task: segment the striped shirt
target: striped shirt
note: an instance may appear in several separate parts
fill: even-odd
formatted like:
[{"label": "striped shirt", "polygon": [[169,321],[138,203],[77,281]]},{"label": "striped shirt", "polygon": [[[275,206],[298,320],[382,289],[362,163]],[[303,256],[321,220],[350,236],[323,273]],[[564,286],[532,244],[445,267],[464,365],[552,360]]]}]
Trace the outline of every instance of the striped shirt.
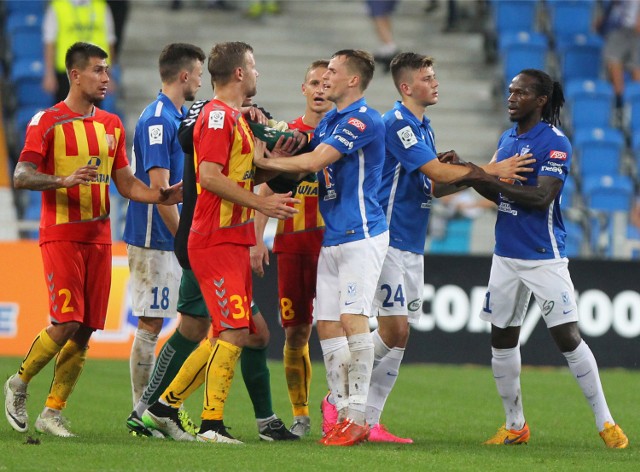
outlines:
[{"label": "striped shirt", "polygon": [[38,166],[38,171],[50,175],[67,176],[84,165],[98,165],[98,179],[90,184],[43,191],[40,228],[40,243],[61,240],[107,244],[111,244],[109,187],[112,172],[128,165],[125,148],[125,129],[119,117],[94,107],[93,115],[80,115],[70,110],[63,101],[50,108],[37,113],[30,122],[27,128],[25,144],[20,157],[20,162],[30,162]]}]

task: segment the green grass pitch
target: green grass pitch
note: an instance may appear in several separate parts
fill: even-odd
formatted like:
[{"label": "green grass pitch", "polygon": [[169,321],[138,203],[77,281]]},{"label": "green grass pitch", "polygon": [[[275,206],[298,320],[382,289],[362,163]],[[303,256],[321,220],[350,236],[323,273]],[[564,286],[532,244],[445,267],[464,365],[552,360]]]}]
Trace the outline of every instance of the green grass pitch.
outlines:
[{"label": "green grass pitch", "polygon": [[[235,436],[245,442],[243,446],[188,443],[131,437],[124,424],[131,408],[128,362],[89,359],[65,413],[77,438],[63,439],[40,435],[31,430],[26,435],[14,432],[3,417],[0,421],[0,471],[269,471],[411,471],[415,470],[460,471],[640,471],[640,416],[638,410],[640,371],[602,369],[601,374],[611,411],[631,440],[627,450],[607,450],[598,435],[590,410],[568,369],[523,368],[522,383],[525,412],[532,432],[529,445],[507,447],[483,446],[482,441],[492,435],[504,420],[502,409],[489,368],[474,366],[404,365],[394,391],[387,404],[382,420],[392,432],[415,439],[414,445],[401,445],[368,443],[350,448],[330,448],[317,444],[320,434],[319,403],[325,392],[324,367],[314,363],[311,403],[313,431],[311,436],[295,443],[266,443],[259,440],[251,406],[239,372],[235,378],[225,413],[225,421]],[[281,362],[272,361],[270,365],[275,412],[288,424],[292,421]],[[49,366],[30,384],[28,406],[31,428],[43,405],[53,370]],[[0,358],[0,371],[2,382],[18,368],[20,358]],[[186,404],[194,419],[199,416],[203,394],[199,390]],[[40,445],[25,443],[29,436],[40,440]]]}]

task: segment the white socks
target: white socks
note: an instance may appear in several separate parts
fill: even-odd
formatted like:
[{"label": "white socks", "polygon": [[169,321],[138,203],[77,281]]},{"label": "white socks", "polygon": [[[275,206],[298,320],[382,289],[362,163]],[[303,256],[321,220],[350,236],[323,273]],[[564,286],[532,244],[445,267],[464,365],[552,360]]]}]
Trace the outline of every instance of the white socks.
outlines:
[{"label": "white socks", "polygon": [[341,337],[331,338],[320,341],[326,370],[326,377],[328,386],[330,391],[331,403],[335,404],[339,414],[338,419],[342,420],[346,415],[349,404],[349,384],[348,371],[351,358],[348,342],[346,337]]},{"label": "white socks", "polygon": [[374,347],[374,359],[373,368],[366,407],[366,422],[372,426],[378,424],[386,401],[397,379],[400,365],[403,358],[405,349],[396,347],[391,349],[385,345],[377,330],[370,333]]},{"label": "white socks", "polygon": [[506,429],[521,430],[525,422],[522,403],[520,380],[521,364],[520,348],[518,344],[516,347],[508,349],[500,349],[492,348],[492,367],[494,378],[497,388],[499,394],[502,399],[503,406],[506,416]]},{"label": "white socks", "polygon": [[348,370],[349,392],[349,404],[348,417],[354,420],[356,424],[364,425],[365,421],[365,412],[374,359],[374,347],[372,342],[370,332],[348,336],[348,345],[351,356],[350,363]]},{"label": "white socks", "polygon": [[135,408],[149,381],[155,362],[155,350],[158,338],[158,335],[142,329],[137,329],[135,335],[132,347],[130,359],[130,372],[133,402],[133,407]]},{"label": "white socks", "polygon": [[592,352],[586,343],[583,340],[574,351],[563,353],[567,360],[569,368],[576,379],[595,416],[596,425],[599,431],[603,431],[605,422],[615,424],[608,407],[603,391],[599,375],[597,364]]}]

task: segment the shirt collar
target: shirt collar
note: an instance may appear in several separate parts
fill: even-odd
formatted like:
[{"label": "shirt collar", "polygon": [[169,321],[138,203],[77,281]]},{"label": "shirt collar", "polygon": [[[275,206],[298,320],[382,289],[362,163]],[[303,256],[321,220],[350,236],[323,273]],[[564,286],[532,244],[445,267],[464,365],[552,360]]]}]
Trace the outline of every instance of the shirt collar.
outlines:
[{"label": "shirt collar", "polygon": [[366,102],[365,97],[362,97],[343,109],[342,111],[338,111],[334,109],[338,115],[344,115],[357,109],[363,106],[367,106]]},{"label": "shirt collar", "polygon": [[394,103],[394,110],[400,111],[405,119],[413,121],[417,126],[421,126],[428,130],[430,123],[430,119],[423,115],[422,120],[420,120],[399,100]]},{"label": "shirt collar", "polygon": [[535,138],[551,125],[545,121],[541,121],[536,124],[533,128],[526,132],[520,135],[517,134],[517,129],[518,125],[516,124],[512,127],[510,137],[524,138],[531,139]]},{"label": "shirt collar", "polygon": [[175,117],[181,119],[185,117],[186,111],[186,107],[182,106],[180,110],[177,110],[175,106],[168,96],[161,91],[158,94],[157,99],[161,101],[164,105]]}]

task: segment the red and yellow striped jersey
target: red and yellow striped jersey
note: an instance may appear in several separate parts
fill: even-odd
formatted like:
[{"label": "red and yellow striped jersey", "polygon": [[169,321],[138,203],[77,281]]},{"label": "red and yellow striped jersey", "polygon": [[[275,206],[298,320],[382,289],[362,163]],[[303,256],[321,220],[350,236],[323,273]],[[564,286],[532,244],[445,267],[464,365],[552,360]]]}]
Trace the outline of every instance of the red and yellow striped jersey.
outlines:
[{"label": "red and yellow striped jersey", "polygon": [[109,219],[110,204],[109,197],[109,185],[113,171],[128,165],[125,147],[125,129],[119,117],[95,107],[92,115],[83,116],[71,111],[63,101],[36,114],[29,123],[20,161],[34,163],[39,171],[51,175],[68,176],[80,167],[91,164],[98,166],[98,179],[90,184],[43,191],[40,228],[40,243],[59,240],[110,244],[112,240]]},{"label": "red and yellow striped jersey", "polygon": [[194,130],[194,149],[197,165],[196,174],[199,195],[197,199],[188,245],[191,248],[202,248],[223,243],[232,243],[249,246],[255,245],[255,238],[253,220],[253,210],[224,199],[218,195],[200,187],[199,167],[204,162],[216,163],[222,166],[222,173],[241,187],[249,191],[253,192],[255,169],[253,162],[254,144],[253,135],[245,119],[240,112],[217,100],[213,100],[207,103],[199,115]]},{"label": "red and yellow striped jersey", "polygon": [[[322,243],[324,228],[324,222],[319,210],[318,199],[318,184],[317,179],[309,179],[301,182],[297,187],[295,197],[300,200],[300,204],[290,205],[298,209],[298,213],[291,218],[284,220],[279,220],[274,240],[273,253],[318,254]],[[303,122],[302,116],[288,123],[289,129],[297,129],[304,132],[310,132],[314,129]]]}]

